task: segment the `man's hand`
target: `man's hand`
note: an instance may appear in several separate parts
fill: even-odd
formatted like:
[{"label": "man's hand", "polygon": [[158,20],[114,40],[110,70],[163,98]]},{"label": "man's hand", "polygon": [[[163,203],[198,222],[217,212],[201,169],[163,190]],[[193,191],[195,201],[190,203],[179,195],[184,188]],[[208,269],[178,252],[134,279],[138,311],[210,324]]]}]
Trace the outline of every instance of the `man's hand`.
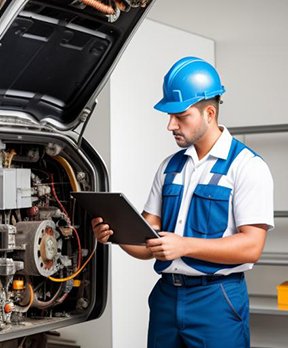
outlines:
[{"label": "man's hand", "polygon": [[159,232],[160,238],[155,238],[147,240],[146,246],[150,251],[155,258],[162,261],[168,260],[172,260],[176,259],[185,255],[185,249],[186,247],[184,238],[174,233],[168,232]]},{"label": "man's hand", "polygon": [[95,217],[97,218],[93,218],[91,222],[92,226],[92,229],[98,242],[103,243],[107,243],[109,239],[109,238],[113,233],[108,224],[103,223],[103,219],[100,217]]}]

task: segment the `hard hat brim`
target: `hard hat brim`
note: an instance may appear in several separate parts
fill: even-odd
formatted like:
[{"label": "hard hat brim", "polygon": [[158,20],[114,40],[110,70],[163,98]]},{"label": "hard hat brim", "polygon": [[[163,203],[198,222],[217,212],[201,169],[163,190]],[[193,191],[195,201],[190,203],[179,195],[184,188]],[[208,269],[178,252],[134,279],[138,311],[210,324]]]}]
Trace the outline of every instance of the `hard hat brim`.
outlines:
[{"label": "hard hat brim", "polygon": [[161,99],[158,103],[154,105],[154,108],[159,111],[166,113],[171,114],[181,113],[185,111],[190,107],[205,98],[202,96],[200,96],[198,97],[181,102],[177,101],[178,102],[166,102],[168,101],[164,99],[166,98]]}]

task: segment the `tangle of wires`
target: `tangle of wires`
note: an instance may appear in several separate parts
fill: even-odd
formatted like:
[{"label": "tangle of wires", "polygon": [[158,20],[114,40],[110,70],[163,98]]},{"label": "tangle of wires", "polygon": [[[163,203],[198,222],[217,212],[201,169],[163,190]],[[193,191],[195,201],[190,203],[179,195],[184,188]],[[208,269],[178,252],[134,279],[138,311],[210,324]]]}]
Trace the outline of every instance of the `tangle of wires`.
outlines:
[{"label": "tangle of wires", "polygon": [[[113,22],[117,20],[120,15],[121,12],[127,12],[129,11],[131,7],[146,7],[150,0],[80,0],[82,4],[86,6],[91,7],[100,12],[108,17],[108,21]],[[74,1],[72,4],[75,3]]]}]

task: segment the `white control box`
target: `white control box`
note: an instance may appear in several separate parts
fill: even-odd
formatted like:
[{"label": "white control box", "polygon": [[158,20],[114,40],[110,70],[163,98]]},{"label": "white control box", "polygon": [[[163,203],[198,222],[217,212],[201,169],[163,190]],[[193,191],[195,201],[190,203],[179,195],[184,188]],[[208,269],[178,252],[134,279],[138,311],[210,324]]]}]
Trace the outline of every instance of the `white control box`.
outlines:
[{"label": "white control box", "polygon": [[31,169],[15,168],[0,168],[0,209],[3,210],[12,209],[27,208],[32,206],[31,189]]}]

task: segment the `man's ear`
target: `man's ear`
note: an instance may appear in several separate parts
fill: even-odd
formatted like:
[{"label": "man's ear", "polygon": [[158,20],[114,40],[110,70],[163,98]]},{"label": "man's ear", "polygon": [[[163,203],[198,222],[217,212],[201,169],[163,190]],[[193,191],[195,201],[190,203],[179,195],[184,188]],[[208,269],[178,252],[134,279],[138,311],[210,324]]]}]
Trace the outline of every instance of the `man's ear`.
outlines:
[{"label": "man's ear", "polygon": [[208,105],[205,109],[207,115],[207,119],[209,123],[212,121],[214,121],[216,117],[216,110],[215,106],[211,105]]}]

